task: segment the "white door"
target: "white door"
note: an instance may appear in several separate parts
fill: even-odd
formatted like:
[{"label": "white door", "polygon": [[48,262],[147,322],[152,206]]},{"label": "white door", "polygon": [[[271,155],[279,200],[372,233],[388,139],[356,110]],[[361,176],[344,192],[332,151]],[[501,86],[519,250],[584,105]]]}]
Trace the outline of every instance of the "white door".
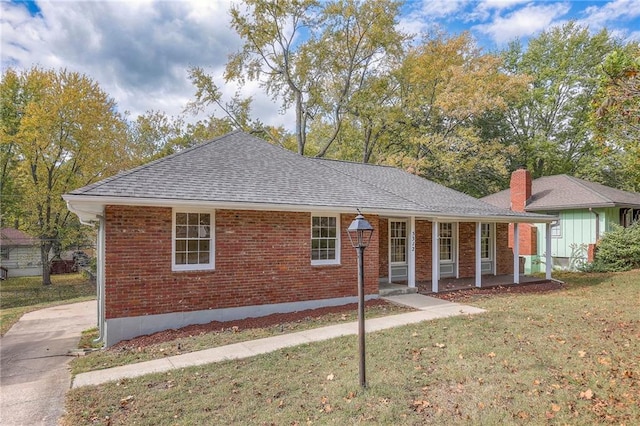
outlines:
[{"label": "white door", "polygon": [[457,259],[457,227],[455,223],[439,223],[439,248],[440,270],[440,277],[456,277],[457,273],[457,269],[456,265]]},{"label": "white door", "polygon": [[389,220],[389,282],[400,281],[406,281],[408,277],[407,250],[408,247],[407,242],[407,220]]}]

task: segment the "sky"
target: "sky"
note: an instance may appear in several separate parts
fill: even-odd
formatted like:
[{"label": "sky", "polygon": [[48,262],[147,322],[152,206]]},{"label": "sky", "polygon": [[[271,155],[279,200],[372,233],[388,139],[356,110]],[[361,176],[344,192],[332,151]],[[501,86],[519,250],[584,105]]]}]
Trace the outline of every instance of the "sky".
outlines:
[{"label": "sky", "polygon": [[[172,117],[182,114],[187,103],[194,99],[195,89],[188,79],[187,71],[190,66],[200,66],[216,77],[226,96],[230,97],[238,90],[236,86],[224,83],[221,76],[229,55],[240,48],[241,40],[230,27],[228,10],[232,0],[119,0],[76,1],[66,0],[48,1],[0,0],[0,51],[2,72],[11,67],[18,70],[26,70],[33,66],[79,72],[98,82],[101,88],[116,101],[119,111],[129,113],[131,120],[148,111],[161,111]],[[573,20],[595,32],[605,28],[624,41],[640,40],[640,0],[583,1],[481,0],[409,0],[403,7],[398,26],[403,31],[416,34],[437,27],[454,34],[468,29],[485,50],[490,51],[506,47],[509,41],[516,39],[524,41],[551,27]],[[262,94],[256,83],[250,83],[241,93],[253,96],[252,114],[264,123],[292,128],[293,112],[283,113],[277,104]],[[185,115],[186,121],[194,121],[193,116]]]}]

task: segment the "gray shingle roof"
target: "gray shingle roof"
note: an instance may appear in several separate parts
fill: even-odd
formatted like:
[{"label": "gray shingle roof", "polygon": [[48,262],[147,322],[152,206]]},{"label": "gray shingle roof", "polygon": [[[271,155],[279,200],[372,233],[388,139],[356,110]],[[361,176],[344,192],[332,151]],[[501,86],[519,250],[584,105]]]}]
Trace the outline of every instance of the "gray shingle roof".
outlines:
[{"label": "gray shingle roof", "polygon": [[167,157],[155,161],[69,193],[65,199],[85,200],[116,199],[136,204],[136,199],[206,203],[241,203],[300,206],[347,209],[361,208],[366,211],[394,211],[419,212],[428,215],[507,217],[537,217],[533,215],[517,213],[485,203],[474,198],[395,168],[304,157],[276,146],[243,132],[233,132],[224,136]]},{"label": "gray shingle roof", "polygon": [[[566,175],[556,175],[538,178],[532,181],[532,195],[526,206],[526,211],[540,211],[563,210],[596,207],[627,207],[640,208],[640,194],[620,190]],[[510,208],[510,190],[507,189],[480,199],[486,202],[502,208]]]}]

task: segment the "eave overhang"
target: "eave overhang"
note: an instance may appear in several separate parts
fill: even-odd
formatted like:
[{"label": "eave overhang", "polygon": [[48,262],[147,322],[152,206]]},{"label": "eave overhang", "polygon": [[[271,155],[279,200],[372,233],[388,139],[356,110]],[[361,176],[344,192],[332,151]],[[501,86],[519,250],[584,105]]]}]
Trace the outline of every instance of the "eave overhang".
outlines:
[{"label": "eave overhang", "polygon": [[339,205],[331,206],[323,205],[283,204],[227,201],[210,201],[175,199],[142,198],[103,196],[93,196],[70,194],[66,194],[62,196],[66,202],[69,210],[77,215],[83,224],[90,224],[98,220],[104,213],[105,206],[110,205],[144,206],[163,207],[186,207],[237,210],[279,211],[290,212],[341,212],[352,210],[361,209],[364,215],[369,214],[392,217],[414,217],[431,221],[466,222],[473,222],[480,221],[488,223],[551,223],[559,218],[555,216],[530,213],[507,215],[496,214],[464,213],[443,211],[392,209],[358,205],[359,206]]}]

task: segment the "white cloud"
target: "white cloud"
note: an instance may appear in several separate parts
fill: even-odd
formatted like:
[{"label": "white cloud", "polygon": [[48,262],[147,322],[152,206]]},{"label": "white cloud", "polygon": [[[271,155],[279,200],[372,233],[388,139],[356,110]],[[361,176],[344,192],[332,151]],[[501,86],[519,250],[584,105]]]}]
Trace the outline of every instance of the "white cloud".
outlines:
[{"label": "white cloud", "polygon": [[[61,68],[84,73],[99,83],[103,90],[116,100],[121,110],[129,110],[134,117],[148,110],[159,110],[171,115],[179,115],[196,91],[186,77],[188,66],[201,66],[211,73],[220,77],[218,81],[226,95],[232,96],[237,87],[225,86],[221,76],[229,54],[240,48],[240,39],[230,27],[229,9],[230,1],[183,1],[143,1],[54,1],[38,2],[41,13],[31,16],[23,5],[2,1],[2,68],[27,69],[34,65],[56,69]],[[284,119],[277,114],[277,106],[265,109],[259,94],[254,94],[261,110],[254,108],[254,114],[268,124],[280,124]]]},{"label": "white cloud", "polygon": [[450,18],[452,19],[461,15],[468,4],[470,0],[423,0],[419,1],[408,2],[408,12],[401,16],[398,27],[401,31],[411,34],[418,34],[428,32],[435,27],[439,27],[436,21]]},{"label": "white cloud", "polygon": [[477,31],[489,35],[499,46],[517,38],[531,36],[557,23],[557,20],[568,13],[571,7],[568,2],[536,5],[531,3],[522,8],[510,13],[505,16],[495,15],[492,22],[473,26],[472,28]]},{"label": "white cloud", "polygon": [[597,29],[607,26],[615,21],[633,19],[640,17],[640,0],[615,0],[611,2],[608,2],[601,6],[589,6],[584,11],[585,18],[581,19],[580,22],[585,24],[592,28]]},{"label": "white cloud", "polygon": [[483,0],[478,2],[476,6],[466,17],[466,21],[482,21],[488,19],[491,15],[492,12],[499,12],[507,10],[521,4],[531,2],[531,0]]}]

